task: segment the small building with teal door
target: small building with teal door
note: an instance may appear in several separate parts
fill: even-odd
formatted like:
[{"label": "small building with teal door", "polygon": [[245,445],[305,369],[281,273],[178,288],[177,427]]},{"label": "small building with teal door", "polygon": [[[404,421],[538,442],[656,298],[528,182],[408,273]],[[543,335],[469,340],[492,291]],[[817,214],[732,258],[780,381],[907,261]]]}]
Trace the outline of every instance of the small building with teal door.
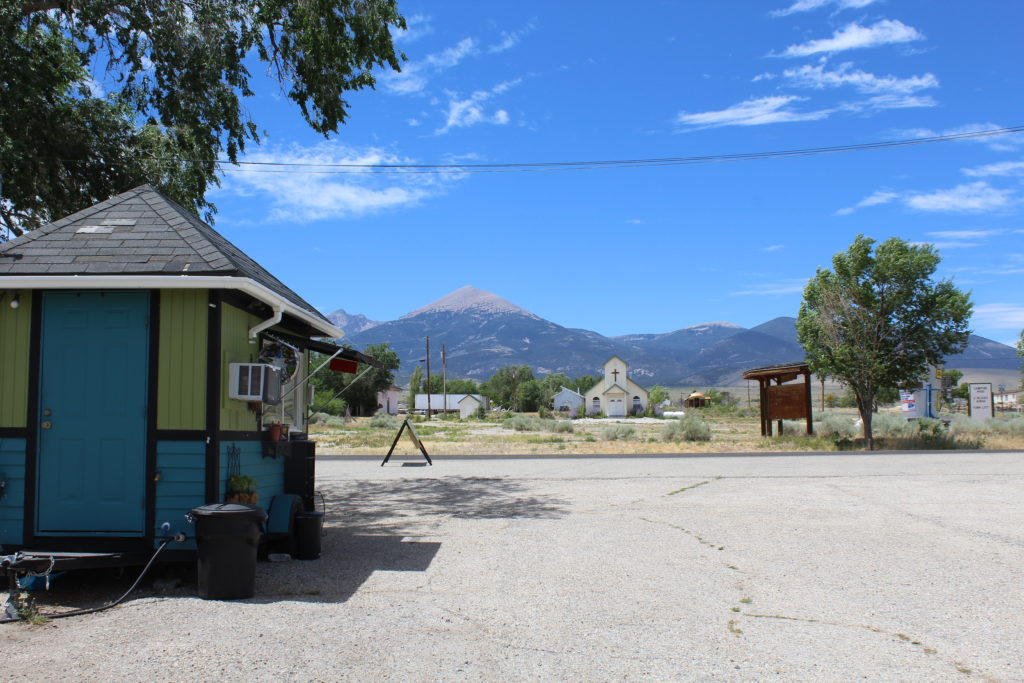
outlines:
[{"label": "small building with teal door", "polygon": [[[4,552],[20,549],[130,554],[150,552],[163,536],[162,525],[189,533],[186,515],[193,507],[225,499],[231,473],[255,479],[260,506],[271,508],[271,524],[290,524],[290,513],[311,504],[313,447],[303,436],[307,428],[309,357],[312,350],[362,362],[374,362],[362,354],[317,339],[343,336],[322,314],[204,222],[146,184],[0,245],[0,493],[0,548]],[[295,439],[271,442],[269,425],[282,423]],[[259,395],[247,394],[249,373],[264,385]],[[266,393],[277,378],[280,400]]]}]

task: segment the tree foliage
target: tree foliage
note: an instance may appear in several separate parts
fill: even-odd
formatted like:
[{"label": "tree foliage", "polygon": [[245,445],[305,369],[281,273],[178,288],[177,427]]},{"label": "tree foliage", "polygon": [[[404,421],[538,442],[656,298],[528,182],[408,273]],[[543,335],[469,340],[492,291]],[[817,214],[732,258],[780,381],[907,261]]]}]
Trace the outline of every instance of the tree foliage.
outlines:
[{"label": "tree foliage", "polygon": [[670,397],[667,389],[660,385],[655,385],[648,390],[648,397],[649,405],[654,406],[658,405]]},{"label": "tree foliage", "polygon": [[[216,208],[204,198],[210,184],[217,184],[217,158],[235,161],[249,140],[259,142],[259,129],[243,108],[244,99],[252,96],[250,67],[262,62],[313,130],[326,136],[337,131],[349,113],[345,93],[374,86],[374,68],[399,69],[403,56],[395,50],[390,29],[407,27],[394,0],[0,0],[0,166],[4,177],[0,193],[0,218],[16,235],[147,181],[210,221]],[[90,73],[102,74],[101,83],[110,93],[97,93]]]},{"label": "tree foliage", "polygon": [[523,383],[534,379],[531,368],[525,365],[500,367],[480,388],[482,393],[488,396],[495,405],[517,411],[521,410],[519,403],[519,389]]},{"label": "tree foliage", "polygon": [[[360,363],[355,374],[350,374],[323,370],[310,380],[318,390],[329,397],[341,392],[341,396],[356,415],[373,415],[378,409],[377,393],[389,388],[394,383],[394,371],[398,369],[400,364],[399,358],[387,343],[369,345],[364,349],[363,353],[381,362],[383,367],[372,367],[362,377],[358,376],[369,366]],[[318,364],[327,357],[320,356],[319,362],[313,359]]]},{"label": "tree foliage", "polygon": [[884,388],[917,381],[946,355],[959,352],[966,346],[971,306],[968,295],[960,291],[948,280],[932,281],[932,277],[941,259],[931,245],[913,245],[895,237],[875,246],[874,240],[859,234],[849,248],[833,257],[833,270],[819,269],[806,286],[797,321],[798,338],[805,350],[811,371],[834,377],[853,389],[862,421],[867,449],[873,448],[871,421],[877,393]]}]

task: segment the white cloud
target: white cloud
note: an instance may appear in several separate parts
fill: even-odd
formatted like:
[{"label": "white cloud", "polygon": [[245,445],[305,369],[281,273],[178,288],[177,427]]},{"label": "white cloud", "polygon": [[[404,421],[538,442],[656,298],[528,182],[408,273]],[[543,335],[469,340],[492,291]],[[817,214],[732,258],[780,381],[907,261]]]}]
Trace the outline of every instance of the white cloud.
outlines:
[{"label": "white cloud", "polygon": [[406,17],[407,29],[403,30],[400,29],[392,30],[393,41],[399,42],[410,43],[422,37],[433,33],[433,28],[430,22],[430,16],[418,14]]},{"label": "white cloud", "polygon": [[1024,304],[992,303],[973,306],[972,322],[984,327],[998,329],[1019,329],[1024,328]]},{"label": "white cloud", "polygon": [[822,53],[833,53],[853,49],[869,48],[884,45],[902,43],[924,39],[923,35],[913,27],[908,26],[897,20],[881,20],[867,28],[853,22],[834,32],[831,38],[813,40],[803,44],[789,46],[781,55],[788,57],[802,57]]},{"label": "white cloud", "polygon": [[[1001,129],[1005,126],[990,122],[965,124],[960,126],[939,131],[925,128],[908,129],[893,131],[896,137],[918,138],[956,135]],[[1024,134],[1015,133],[997,135],[963,139],[963,141],[983,144],[996,151],[1014,151],[1024,145]]]},{"label": "white cloud", "polygon": [[750,289],[731,292],[731,296],[745,296],[780,295],[798,293],[803,292],[806,285],[807,280],[798,280],[791,279],[773,283],[753,284]]},{"label": "white cloud", "polygon": [[428,56],[420,62],[411,62],[403,65],[401,72],[386,72],[379,77],[386,89],[391,93],[401,95],[421,92],[427,85],[429,78],[443,71],[457,66],[461,61],[477,52],[477,41],[473,38],[465,38],[454,46]]},{"label": "white cloud", "polygon": [[762,251],[767,252],[772,252],[780,250],[785,248],[785,245],[779,244],[773,244],[775,245],[770,245],[763,248],[762,247]]},{"label": "white cloud", "polygon": [[785,16],[799,12],[811,11],[833,4],[837,6],[837,10],[850,9],[857,9],[865,7],[877,1],[878,0],[796,0],[791,6],[785,9],[771,12],[772,16]]},{"label": "white cloud", "polygon": [[974,169],[962,169],[963,173],[969,176],[976,177],[999,176],[1024,176],[1024,161],[1019,162],[1002,162],[985,165]]},{"label": "white cloud", "polygon": [[627,219],[625,222],[628,224],[639,225],[644,224],[644,221],[640,219]]},{"label": "white cloud", "polygon": [[1016,201],[1014,190],[1006,190],[995,188],[982,181],[959,185],[953,188],[931,192],[905,192],[877,191],[853,206],[837,210],[836,215],[848,215],[861,208],[885,204],[898,200],[911,209],[923,211],[963,213],[982,213],[1007,208]]},{"label": "white cloud", "polygon": [[1009,206],[1012,202],[1013,191],[994,188],[982,181],[959,185],[951,189],[910,195],[904,198],[905,204],[911,208],[926,211],[977,213],[996,210]]},{"label": "white cloud", "polygon": [[468,127],[482,123],[490,123],[498,125],[508,124],[510,118],[506,110],[499,109],[493,113],[487,113],[485,103],[496,95],[502,94],[511,88],[521,83],[522,79],[501,82],[489,90],[478,90],[469,95],[466,99],[458,99],[454,93],[449,93],[449,100],[445,124],[434,132],[439,135],[443,134],[456,127]]},{"label": "white cloud", "polygon": [[756,99],[750,99],[723,110],[694,113],[680,112],[676,120],[680,124],[704,128],[734,125],[747,126],[784,122],[815,120],[825,118],[835,110],[831,109],[803,112],[793,110],[789,105],[794,102],[801,101],[807,98],[788,96],[773,96]]},{"label": "white cloud", "polygon": [[902,94],[907,95],[923,89],[939,87],[939,80],[931,73],[905,78],[899,78],[891,75],[882,77],[860,70],[853,70],[853,63],[846,62],[829,71],[824,63],[815,66],[805,65],[799,68],[785,70],[782,74],[796,86],[817,89],[851,86],[859,92],[866,94]]},{"label": "white cloud", "polygon": [[937,237],[941,239],[963,240],[966,239],[982,239],[1005,233],[1004,231],[996,229],[990,230],[982,230],[972,229],[970,230],[955,230],[933,231],[926,233],[930,236]]},{"label": "white cloud", "polygon": [[[294,222],[299,223],[364,215],[413,205],[445,191],[446,187],[459,176],[455,174],[433,175],[398,173],[374,173],[358,168],[327,169],[323,165],[354,165],[407,164],[415,161],[377,148],[351,148],[332,140],[307,147],[296,145],[263,148],[246,154],[243,161],[318,165],[287,167],[280,173],[268,173],[259,168],[244,167],[240,171],[228,166],[221,191],[243,196],[263,195],[272,207],[267,219],[271,222]],[[335,170],[352,172],[330,173]]]},{"label": "white cloud", "polygon": [[499,42],[488,47],[488,52],[493,53],[502,52],[511,48],[518,44],[524,36],[531,32],[534,28],[534,24],[528,23],[524,28],[518,31],[508,32],[503,31]]},{"label": "white cloud", "polygon": [[901,194],[888,191],[877,191],[862,200],[852,207],[840,209],[836,212],[836,215],[847,215],[852,214],[856,209],[884,204],[888,203],[899,198]]}]

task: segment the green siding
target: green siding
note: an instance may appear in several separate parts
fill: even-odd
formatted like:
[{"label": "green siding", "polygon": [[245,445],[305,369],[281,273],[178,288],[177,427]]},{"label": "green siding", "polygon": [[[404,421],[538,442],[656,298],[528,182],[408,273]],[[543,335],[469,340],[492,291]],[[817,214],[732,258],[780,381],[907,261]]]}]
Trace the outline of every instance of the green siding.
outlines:
[{"label": "green siding", "polygon": [[[4,291],[0,307],[0,379],[0,427],[25,427],[27,422],[27,407],[30,331],[30,325],[32,302],[32,292],[28,290],[12,291]],[[14,310],[10,306],[10,302],[16,293],[19,297],[20,306]]]},{"label": "green siding", "polygon": [[205,428],[208,321],[208,290],[163,290],[160,295],[160,324],[157,429],[201,430]]},{"label": "green siding", "polygon": [[249,408],[247,402],[228,398],[229,363],[240,363],[255,362],[258,354],[258,347],[255,340],[249,340],[248,330],[261,322],[259,318],[228,304],[223,304],[221,310],[221,354],[220,429],[227,431],[245,431],[256,430],[258,424],[256,415]]},{"label": "green siding", "polygon": [[159,473],[159,479],[156,484],[155,525],[156,544],[160,542],[162,535],[160,529],[161,523],[170,522],[172,534],[182,531],[189,537],[185,544],[173,544],[167,547],[177,549],[195,549],[195,527],[187,523],[185,516],[191,509],[205,504],[205,474],[206,444],[202,442],[184,442],[162,441],[157,443],[157,453],[156,468]]},{"label": "green siding", "polygon": [[25,480],[25,455],[26,443],[24,439],[0,438],[0,481],[5,484],[4,495],[0,500],[0,545],[22,543],[23,537]]}]

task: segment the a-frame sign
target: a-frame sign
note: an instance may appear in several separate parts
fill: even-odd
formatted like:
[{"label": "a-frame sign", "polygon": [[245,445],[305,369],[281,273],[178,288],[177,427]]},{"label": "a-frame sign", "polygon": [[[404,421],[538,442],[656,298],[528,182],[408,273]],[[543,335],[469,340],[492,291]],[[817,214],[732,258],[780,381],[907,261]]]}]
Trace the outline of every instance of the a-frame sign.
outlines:
[{"label": "a-frame sign", "polygon": [[414,445],[420,450],[428,465],[432,465],[432,461],[427,452],[422,442],[409,419],[405,419],[402,424],[386,456],[380,465],[383,466],[388,462],[403,432],[407,429]]}]

